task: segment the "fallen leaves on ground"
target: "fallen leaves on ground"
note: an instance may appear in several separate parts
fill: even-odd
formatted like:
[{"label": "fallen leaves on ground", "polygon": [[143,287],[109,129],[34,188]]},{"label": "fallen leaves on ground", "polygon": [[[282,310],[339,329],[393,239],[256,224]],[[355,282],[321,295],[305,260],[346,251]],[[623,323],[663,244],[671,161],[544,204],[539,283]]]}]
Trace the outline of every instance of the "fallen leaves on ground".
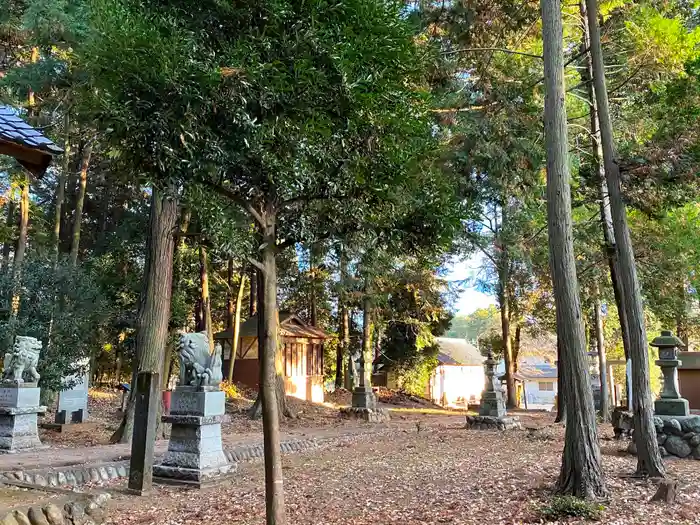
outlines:
[{"label": "fallen leaves on ground", "polygon": [[[537,508],[548,500],[559,472],[563,435],[561,427],[551,425],[551,414],[533,416],[546,431],[511,431],[503,433],[462,429],[462,417],[425,418],[422,432],[394,423],[390,428],[371,436],[355,436],[323,449],[283,458],[287,515],[289,524],[354,524],[495,524],[540,523]],[[222,522],[243,525],[264,524],[264,482],[262,461],[241,464],[232,479],[218,486],[196,491],[157,487],[154,496],[143,498],[118,495],[109,523],[115,525],[188,525]],[[632,479],[625,476],[634,470],[635,458],[621,453],[627,443],[612,441],[606,426],[601,444],[610,495],[601,522],[612,525],[697,523],[696,516],[700,515],[700,462],[681,460],[667,462],[669,475],[679,480],[678,504],[670,505],[648,503],[656,488],[654,481]],[[583,523],[574,519],[565,523]]]}]

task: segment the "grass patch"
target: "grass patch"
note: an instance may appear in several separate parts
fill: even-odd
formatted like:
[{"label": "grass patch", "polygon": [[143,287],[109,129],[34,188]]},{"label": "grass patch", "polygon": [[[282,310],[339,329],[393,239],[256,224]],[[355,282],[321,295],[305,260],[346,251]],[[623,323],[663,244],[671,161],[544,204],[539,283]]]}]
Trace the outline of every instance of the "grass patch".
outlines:
[{"label": "grass patch", "polygon": [[543,505],[538,509],[541,518],[546,521],[558,521],[567,518],[578,518],[592,521],[596,521],[600,520],[604,506],[599,503],[591,502],[580,499],[573,496],[555,496],[547,503]]}]

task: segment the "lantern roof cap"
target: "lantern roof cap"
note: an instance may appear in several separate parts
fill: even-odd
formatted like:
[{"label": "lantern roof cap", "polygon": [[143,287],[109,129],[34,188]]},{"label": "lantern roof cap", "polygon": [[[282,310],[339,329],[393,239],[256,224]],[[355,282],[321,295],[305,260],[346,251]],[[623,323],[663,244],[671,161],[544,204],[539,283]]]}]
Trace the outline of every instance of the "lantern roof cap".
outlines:
[{"label": "lantern roof cap", "polygon": [[651,341],[650,345],[657,348],[664,347],[686,347],[682,340],[675,336],[671,331],[667,330],[662,330],[660,336],[658,336]]}]

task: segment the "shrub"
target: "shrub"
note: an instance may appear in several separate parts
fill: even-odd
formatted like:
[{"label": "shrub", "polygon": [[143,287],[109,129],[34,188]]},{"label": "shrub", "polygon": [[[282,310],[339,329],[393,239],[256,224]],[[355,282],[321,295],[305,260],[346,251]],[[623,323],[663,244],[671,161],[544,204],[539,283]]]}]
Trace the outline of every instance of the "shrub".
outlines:
[{"label": "shrub", "polygon": [[225,380],[220,383],[220,388],[225,394],[227,400],[237,399],[241,396],[237,388],[234,384],[229,382]]},{"label": "shrub", "polygon": [[601,517],[601,511],[604,510],[604,506],[598,503],[586,501],[573,496],[555,496],[550,501],[539,509],[541,518],[546,521],[558,521],[564,518],[572,517],[598,521]]}]

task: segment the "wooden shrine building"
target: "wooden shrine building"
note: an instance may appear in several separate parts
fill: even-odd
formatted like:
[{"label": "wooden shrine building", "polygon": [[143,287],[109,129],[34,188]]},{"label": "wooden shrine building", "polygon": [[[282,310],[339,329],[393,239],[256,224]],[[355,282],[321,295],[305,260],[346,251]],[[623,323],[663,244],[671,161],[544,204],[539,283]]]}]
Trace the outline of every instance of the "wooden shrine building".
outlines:
[{"label": "wooden shrine building", "polygon": [[[279,312],[279,340],[286,393],[290,396],[309,401],[320,403],[324,401],[323,377],[324,363],[324,344],[329,335],[322,330],[307,324],[295,315],[287,312]],[[259,385],[258,334],[258,316],[253,316],[241,325],[237,354],[235,358],[233,381],[257,389]],[[214,335],[214,340],[222,345],[223,353],[223,376],[227,377],[231,355],[232,328]]]},{"label": "wooden shrine building", "polygon": [[60,154],[64,151],[40,132],[24,122],[15,109],[8,106],[0,105],[0,153],[13,157],[30,172],[37,177],[41,177],[48,167],[54,155]]}]

